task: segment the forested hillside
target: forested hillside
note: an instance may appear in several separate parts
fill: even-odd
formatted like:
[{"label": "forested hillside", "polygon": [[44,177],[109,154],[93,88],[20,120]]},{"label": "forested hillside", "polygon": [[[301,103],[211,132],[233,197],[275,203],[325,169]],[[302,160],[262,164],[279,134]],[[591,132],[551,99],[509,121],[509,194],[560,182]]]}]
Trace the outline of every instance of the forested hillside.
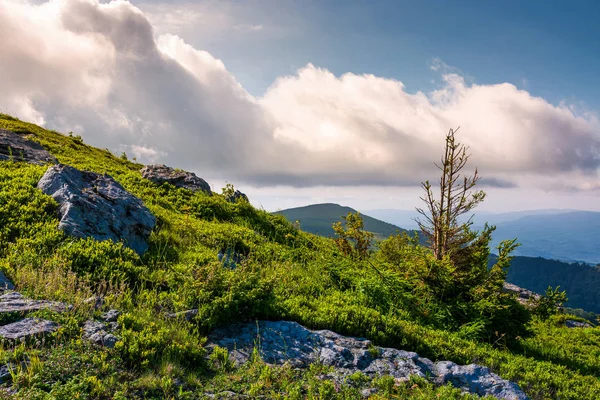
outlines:
[{"label": "forested hillside", "polygon": [[600,313],[600,268],[580,263],[567,263],[554,260],[549,260],[539,257],[524,257],[518,256],[513,258],[507,277],[508,281],[538,293],[544,293],[548,286],[554,287],[558,286],[567,292],[568,299],[567,306],[574,308],[580,308],[591,312]]}]

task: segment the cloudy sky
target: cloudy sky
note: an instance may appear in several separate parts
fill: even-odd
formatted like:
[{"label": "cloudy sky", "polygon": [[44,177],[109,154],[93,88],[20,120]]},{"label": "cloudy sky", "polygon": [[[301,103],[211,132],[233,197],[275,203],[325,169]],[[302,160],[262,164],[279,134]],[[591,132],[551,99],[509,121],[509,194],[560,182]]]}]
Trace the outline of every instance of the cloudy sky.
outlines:
[{"label": "cloudy sky", "polygon": [[387,208],[410,209],[419,204],[419,182],[438,178],[432,163],[439,159],[447,129],[460,126],[458,138],[472,149],[471,165],[478,167],[488,197],[482,209],[500,211],[541,208],[575,208],[600,210],[600,77],[600,31],[595,25],[600,6],[582,1],[575,7],[566,2],[506,1],[497,2],[284,0],[142,1],[53,0],[49,1],[0,0],[0,111],[56,130],[81,134],[87,143],[125,153],[147,163],[162,163],[196,172],[218,190],[227,180],[248,194],[254,204],[272,210],[319,202],[335,202],[361,209]]}]

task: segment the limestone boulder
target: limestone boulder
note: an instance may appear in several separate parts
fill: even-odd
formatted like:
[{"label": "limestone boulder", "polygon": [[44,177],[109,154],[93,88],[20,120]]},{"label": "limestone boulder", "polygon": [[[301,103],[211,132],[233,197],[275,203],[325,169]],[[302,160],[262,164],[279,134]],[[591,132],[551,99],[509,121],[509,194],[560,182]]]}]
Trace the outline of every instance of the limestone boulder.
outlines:
[{"label": "limestone boulder", "polygon": [[148,248],[147,240],[156,224],[156,219],[144,205],[142,201],[127,191],[110,176],[92,172],[82,171],[70,166],[62,165],[57,165],[49,168],[37,185],[43,192],[53,197],[59,204],[60,229],[73,236],[83,238],[90,237],[100,241],[109,240],[116,242],[123,241],[125,245],[133,249],[139,254],[143,254]]},{"label": "limestone boulder", "polygon": [[179,170],[163,165],[148,165],[141,169],[142,177],[158,184],[168,183],[176,187],[188,189],[194,191],[202,191],[208,194],[212,194],[210,186],[207,182],[193,173]]},{"label": "limestone boulder", "polygon": [[57,162],[56,158],[49,153],[45,148],[38,143],[31,140],[27,139],[21,135],[5,129],[0,129],[0,161],[7,161],[7,160],[28,162],[34,164],[42,165],[50,163],[56,164]]}]

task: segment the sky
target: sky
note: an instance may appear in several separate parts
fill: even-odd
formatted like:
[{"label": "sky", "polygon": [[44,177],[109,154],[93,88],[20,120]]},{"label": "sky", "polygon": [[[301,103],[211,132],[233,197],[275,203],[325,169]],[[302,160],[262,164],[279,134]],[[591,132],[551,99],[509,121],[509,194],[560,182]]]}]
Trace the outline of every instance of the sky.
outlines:
[{"label": "sky", "polygon": [[191,171],[208,181],[216,192],[228,181],[249,195],[251,202],[270,211],[319,202],[335,202],[362,210],[381,208],[411,209],[420,205],[420,181],[438,179],[433,163],[440,158],[447,129],[460,126],[457,136],[472,152],[470,163],[482,176],[481,187],[489,194],[480,209],[495,212],[547,208],[600,210],[600,78],[600,30],[595,27],[600,8],[596,2],[520,1],[477,2],[469,1],[247,0],[186,1],[0,0],[0,111],[53,129],[80,134],[87,143],[127,155],[145,163],[161,163]]}]

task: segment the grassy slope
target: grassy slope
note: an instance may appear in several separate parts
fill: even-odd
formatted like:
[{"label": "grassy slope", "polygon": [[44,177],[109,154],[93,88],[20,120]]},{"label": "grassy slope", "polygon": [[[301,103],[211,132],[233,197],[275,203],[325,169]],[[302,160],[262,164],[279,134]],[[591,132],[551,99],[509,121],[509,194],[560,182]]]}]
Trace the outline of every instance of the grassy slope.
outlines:
[{"label": "grassy slope", "polygon": [[[159,225],[150,238],[150,250],[141,258],[119,244],[69,239],[56,230],[57,222],[54,202],[34,188],[46,168],[10,162],[0,163],[0,268],[12,278],[20,291],[35,297],[68,301],[76,307],[69,315],[37,314],[58,320],[63,327],[51,340],[54,346],[32,343],[0,351],[0,361],[31,359],[30,367],[14,373],[19,398],[197,398],[203,391],[229,389],[272,398],[359,398],[357,389],[345,386],[338,394],[330,383],[318,380],[319,366],[304,372],[266,366],[258,361],[244,370],[232,371],[217,361],[203,361],[203,336],[213,327],[237,320],[260,318],[292,319],[313,328],[327,328],[346,334],[368,337],[378,344],[411,350],[433,359],[449,359],[459,363],[477,362],[488,366],[503,377],[518,382],[532,398],[600,399],[600,329],[569,330],[560,327],[560,319],[533,325],[535,336],[522,341],[518,350],[511,351],[461,338],[455,333],[420,325],[412,319],[411,312],[390,302],[391,296],[378,274],[338,255],[330,240],[295,230],[284,218],[256,210],[246,203],[230,204],[220,197],[195,194],[166,185],[158,187],[140,178],[140,165],[114,157],[107,151],[92,148],[72,138],[0,115],[0,128],[31,134],[63,163],[91,171],[109,173],[127,189],[139,196],[157,217]],[[106,296],[107,306],[126,311],[120,319],[122,342],[113,350],[94,348],[79,340],[80,325],[95,312],[82,301],[95,292]],[[384,379],[375,383],[382,388],[381,397],[450,398],[458,394],[449,388],[435,389],[421,381],[395,387]],[[224,269],[217,260],[217,251],[225,246],[246,253],[247,259],[235,270]],[[200,313],[195,323],[164,319],[164,313],[198,307]]]},{"label": "grassy slope", "polygon": [[[301,230],[323,236],[333,236],[334,232],[331,225],[336,222],[342,221],[341,217],[346,215],[350,212],[354,213],[357,211],[352,208],[329,203],[317,204],[301,207],[286,209],[273,213],[285,216],[291,222],[300,221]],[[409,232],[404,229],[391,224],[371,217],[367,215],[362,215],[364,223],[365,230],[375,233],[377,238],[383,239],[400,232]],[[409,234],[413,234],[412,230]]]}]

